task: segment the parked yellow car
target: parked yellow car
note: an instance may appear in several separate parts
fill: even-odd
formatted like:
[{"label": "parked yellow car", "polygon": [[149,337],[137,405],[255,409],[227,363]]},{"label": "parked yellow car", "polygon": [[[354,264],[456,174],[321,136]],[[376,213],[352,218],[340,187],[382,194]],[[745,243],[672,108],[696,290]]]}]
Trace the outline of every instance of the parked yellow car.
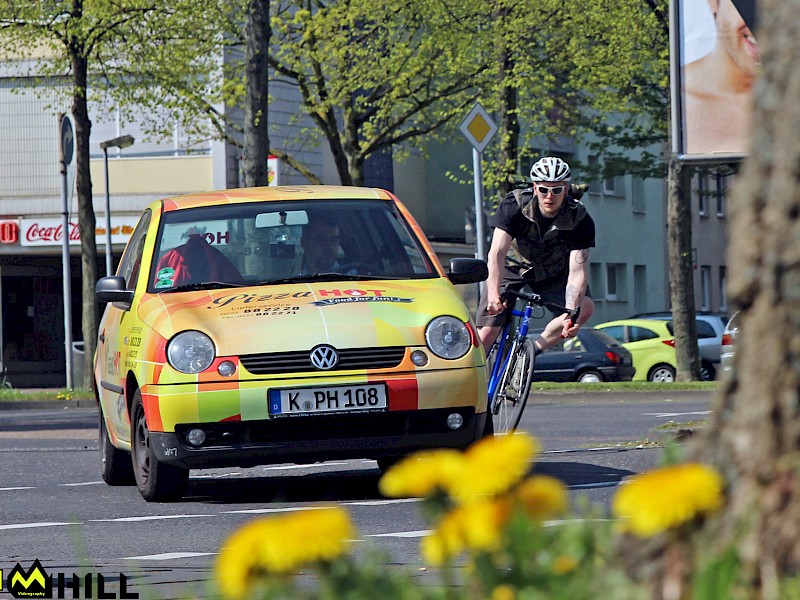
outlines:
[{"label": "parked yellow car", "polygon": [[625,319],[602,323],[594,326],[594,328],[603,331],[618,341],[631,352],[636,370],[633,380],[657,382],[675,382],[677,362],[674,337],[668,327],[668,322],[663,320],[635,319]]},{"label": "parked yellow car", "polygon": [[487,400],[485,358],[467,308],[454,284],[475,283],[486,278],[486,263],[473,259],[454,259],[446,272],[417,223],[399,200],[387,191],[350,187],[302,186],[226,190],[155,201],[147,207],[130,239],[116,275],[97,282],[96,299],[107,304],[100,325],[94,373],[100,410],[100,438],[103,480],[112,485],[136,483],[145,500],[175,499],[186,492],[190,469],[288,462],[311,462],[354,457],[374,458],[382,469],[409,452],[432,447],[465,448],[485,432]]}]

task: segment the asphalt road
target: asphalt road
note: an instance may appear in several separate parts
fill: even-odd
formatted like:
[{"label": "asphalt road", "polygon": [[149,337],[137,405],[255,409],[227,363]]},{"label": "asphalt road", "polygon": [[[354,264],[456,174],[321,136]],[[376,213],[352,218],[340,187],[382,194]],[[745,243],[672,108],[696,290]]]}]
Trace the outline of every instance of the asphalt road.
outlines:
[{"label": "asphalt road", "polygon": [[[427,571],[418,551],[419,541],[428,526],[420,514],[417,500],[384,500],[376,490],[380,474],[374,461],[356,460],[306,465],[281,465],[244,469],[237,468],[193,471],[187,496],[182,502],[163,504],[145,503],[134,487],[111,488],[100,480],[96,431],[97,414],[93,408],[5,410],[0,408],[0,567],[6,574],[19,562],[26,569],[38,558],[49,574],[102,573],[112,593],[119,593],[120,573],[126,577],[127,590],[160,598],[205,597],[211,593],[207,585],[217,552],[229,534],[253,518],[323,503],[344,505],[359,529],[357,553],[376,548],[388,553],[391,564],[403,565],[421,578],[436,578],[435,571]],[[524,414],[521,428],[536,435],[544,448],[531,470],[556,476],[568,484],[572,500],[585,495],[593,505],[604,510],[622,478],[657,465],[661,451],[652,442],[676,429],[696,427],[707,414],[711,392],[567,394],[535,392]]]}]

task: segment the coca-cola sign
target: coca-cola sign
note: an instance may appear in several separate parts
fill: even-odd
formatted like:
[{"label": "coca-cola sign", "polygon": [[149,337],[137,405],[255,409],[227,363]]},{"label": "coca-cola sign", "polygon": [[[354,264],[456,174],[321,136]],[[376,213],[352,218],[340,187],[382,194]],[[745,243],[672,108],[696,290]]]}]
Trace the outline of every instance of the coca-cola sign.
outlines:
[{"label": "coca-cola sign", "polygon": [[[63,241],[63,221],[59,218],[43,218],[39,219],[22,219],[20,226],[20,245],[25,246],[44,246],[61,245]],[[112,217],[112,243],[123,244],[127,242],[138,220],[136,217]],[[69,244],[74,245],[80,244],[80,234],[77,221],[69,221]],[[106,233],[104,221],[98,220],[95,232],[98,246],[104,245]]]}]

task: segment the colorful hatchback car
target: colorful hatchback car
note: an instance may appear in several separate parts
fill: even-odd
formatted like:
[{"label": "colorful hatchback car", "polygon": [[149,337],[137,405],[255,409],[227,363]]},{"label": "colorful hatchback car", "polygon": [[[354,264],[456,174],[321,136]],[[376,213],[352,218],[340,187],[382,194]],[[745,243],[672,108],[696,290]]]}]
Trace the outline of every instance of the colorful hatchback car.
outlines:
[{"label": "colorful hatchback car", "polygon": [[303,186],[241,189],[198,194],[157,201],[147,207],[129,241],[116,276],[101,279],[96,286],[97,300],[107,303],[100,326],[94,372],[100,411],[100,440],[103,480],[112,485],[134,484],[147,501],[177,499],[186,493],[190,469],[367,457],[385,468],[404,454],[428,447],[464,448],[484,434],[486,422],[486,377],[483,356],[468,309],[453,284],[481,282],[486,276],[486,263],[472,259],[454,259],[446,273],[414,218],[394,195],[383,190],[347,187]]}]

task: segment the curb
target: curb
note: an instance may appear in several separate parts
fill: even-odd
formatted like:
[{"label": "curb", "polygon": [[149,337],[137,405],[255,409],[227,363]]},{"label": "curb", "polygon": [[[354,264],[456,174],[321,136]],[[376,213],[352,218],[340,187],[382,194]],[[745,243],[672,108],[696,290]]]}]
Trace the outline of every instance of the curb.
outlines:
[{"label": "curb", "polygon": [[86,398],[85,399],[65,400],[61,401],[57,400],[16,400],[0,401],[0,411],[32,409],[59,409],[92,408],[96,407],[96,400]]}]

